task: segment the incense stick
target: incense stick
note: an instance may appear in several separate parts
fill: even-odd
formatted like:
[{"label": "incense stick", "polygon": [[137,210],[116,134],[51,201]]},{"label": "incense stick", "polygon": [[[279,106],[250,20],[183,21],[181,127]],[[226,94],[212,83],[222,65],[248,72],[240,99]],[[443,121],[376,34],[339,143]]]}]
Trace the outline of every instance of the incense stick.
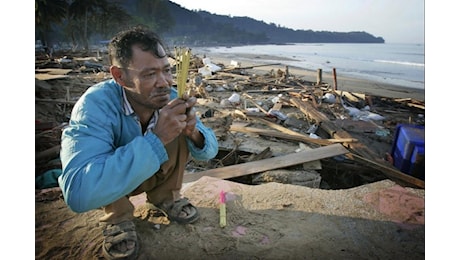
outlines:
[{"label": "incense stick", "polygon": [[225,227],[227,223],[226,222],[226,205],[225,192],[221,190],[219,198],[220,210],[220,227]]},{"label": "incense stick", "polygon": [[189,63],[190,63],[191,50],[188,48],[177,48],[176,46],[175,50],[176,58],[176,68],[177,82],[178,98],[182,98],[185,92],[186,88],[186,84],[188,76]]}]

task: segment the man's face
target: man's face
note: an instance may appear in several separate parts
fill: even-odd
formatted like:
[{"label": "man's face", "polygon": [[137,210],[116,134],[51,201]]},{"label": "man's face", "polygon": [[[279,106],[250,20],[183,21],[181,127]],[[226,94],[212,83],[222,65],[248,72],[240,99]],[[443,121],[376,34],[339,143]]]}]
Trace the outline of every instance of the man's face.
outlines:
[{"label": "man's face", "polygon": [[[173,83],[173,80],[171,72],[171,66],[168,60],[167,56],[160,58],[155,57],[152,53],[143,51],[136,45],[132,47],[133,54],[131,63],[124,71],[124,87],[127,92],[128,99],[132,104],[134,106],[138,107],[140,106],[146,109],[159,109],[167,104],[170,98],[170,88]],[[164,55],[166,51],[158,44],[159,53]]]}]

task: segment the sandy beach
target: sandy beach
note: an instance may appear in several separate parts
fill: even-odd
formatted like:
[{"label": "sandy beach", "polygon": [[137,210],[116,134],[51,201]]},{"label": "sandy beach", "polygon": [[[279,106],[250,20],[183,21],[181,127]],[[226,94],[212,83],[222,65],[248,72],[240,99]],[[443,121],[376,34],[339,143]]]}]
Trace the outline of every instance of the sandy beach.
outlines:
[{"label": "sandy beach", "polygon": [[[340,71],[336,71],[337,85],[337,90],[341,90],[366,94],[394,98],[410,98],[425,102],[425,90],[421,89],[411,88],[367,80],[342,76]],[[241,67],[259,66],[252,69],[247,69],[248,73],[261,73],[268,72],[273,69],[275,70],[280,69],[285,70],[286,66],[283,62],[289,60],[289,58],[267,55],[239,53],[226,53],[224,54],[207,52],[206,48],[198,48],[191,51],[199,57],[206,57],[210,59],[213,64],[222,64],[226,66],[230,66],[232,61],[237,61]],[[303,68],[295,67],[289,67],[290,73],[298,78],[313,82],[316,82],[317,76],[317,71],[308,70]],[[322,82],[327,83],[332,86],[334,85],[333,74],[322,72]],[[281,65],[273,65],[266,60],[274,60]],[[260,66],[260,65],[268,64],[268,66]]]}]

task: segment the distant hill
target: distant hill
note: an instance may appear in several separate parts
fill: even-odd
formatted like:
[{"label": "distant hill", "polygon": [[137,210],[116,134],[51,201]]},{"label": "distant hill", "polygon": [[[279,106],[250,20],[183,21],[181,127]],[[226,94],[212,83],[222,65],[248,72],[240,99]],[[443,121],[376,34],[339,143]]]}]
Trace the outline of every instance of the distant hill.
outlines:
[{"label": "distant hill", "polygon": [[376,37],[366,32],[337,32],[302,30],[296,30],[278,26],[273,23],[268,24],[249,17],[233,17],[215,14],[202,10],[189,10],[168,0],[117,0],[71,1],[71,5],[65,5],[68,1],[36,1],[36,23],[35,40],[49,46],[66,46],[75,49],[82,47],[87,50],[90,45],[108,41],[116,33],[123,29],[136,25],[143,25],[151,28],[161,35],[168,45],[211,46],[225,46],[267,44],[314,43],[385,43],[384,38]]},{"label": "distant hill", "polygon": [[239,45],[262,44],[314,43],[385,43],[383,37],[376,37],[366,32],[336,32],[304,30],[295,30],[259,21],[249,17],[233,17],[222,15],[212,14],[206,11],[191,11],[175,3],[168,1],[169,12],[175,21],[174,25],[170,31],[164,33],[165,38],[171,39],[175,44],[202,45]]}]

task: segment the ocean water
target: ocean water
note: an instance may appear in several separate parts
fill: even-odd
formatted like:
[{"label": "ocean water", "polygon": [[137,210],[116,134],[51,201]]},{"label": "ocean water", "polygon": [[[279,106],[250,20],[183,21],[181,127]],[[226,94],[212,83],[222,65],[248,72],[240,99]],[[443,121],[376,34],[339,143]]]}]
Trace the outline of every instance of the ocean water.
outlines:
[{"label": "ocean water", "polygon": [[[206,50],[212,53],[245,53],[265,55],[273,55],[293,59],[288,61],[282,61],[282,63],[291,66],[299,67],[315,71],[322,68],[323,73],[332,73],[334,67],[338,75],[347,76],[412,88],[425,89],[425,48],[424,44],[396,44],[392,43],[378,44],[304,44],[272,45],[253,45],[233,47],[218,47],[206,48]],[[272,63],[277,63],[277,60],[263,60]]]}]

